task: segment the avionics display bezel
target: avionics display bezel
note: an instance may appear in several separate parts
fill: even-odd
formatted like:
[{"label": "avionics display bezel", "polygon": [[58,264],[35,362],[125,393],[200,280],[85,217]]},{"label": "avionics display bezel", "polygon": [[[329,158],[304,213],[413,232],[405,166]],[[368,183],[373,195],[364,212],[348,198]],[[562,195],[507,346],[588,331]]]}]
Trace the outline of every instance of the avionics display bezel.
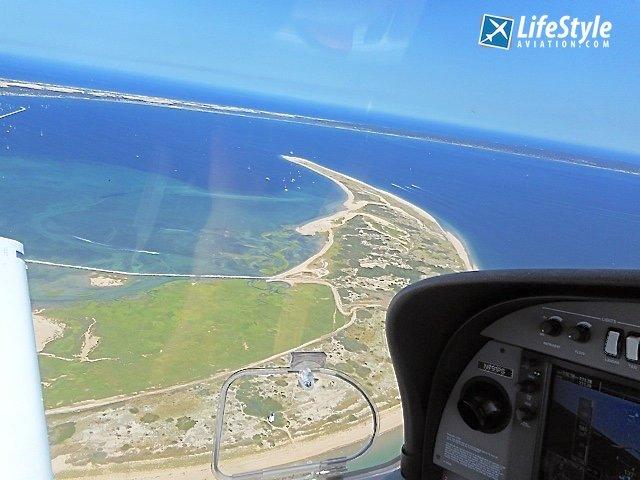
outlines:
[{"label": "avionics display bezel", "polygon": [[[545,456],[549,442],[551,405],[554,398],[554,386],[556,378],[564,373],[573,374],[600,386],[594,390],[610,397],[626,400],[637,405],[640,413],[640,387],[636,382],[600,371],[571,363],[547,357],[552,366],[551,373],[548,378],[544,406],[544,416],[542,420],[544,428],[539,440],[537,460],[534,478],[542,480],[552,480],[552,477],[548,476],[544,469]],[[639,467],[637,478],[640,478],[640,471]],[[637,464],[640,467],[640,459]],[[606,387],[603,391],[602,386]]]}]

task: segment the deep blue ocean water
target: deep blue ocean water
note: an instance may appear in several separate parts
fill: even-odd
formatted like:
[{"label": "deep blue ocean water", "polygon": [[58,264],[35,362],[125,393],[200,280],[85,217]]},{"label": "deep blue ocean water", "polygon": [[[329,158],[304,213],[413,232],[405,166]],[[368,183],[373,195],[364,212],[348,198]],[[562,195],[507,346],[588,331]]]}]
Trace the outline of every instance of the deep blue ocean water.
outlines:
[{"label": "deep blue ocean water", "polygon": [[[476,263],[482,268],[559,267],[593,267],[640,268],[640,176],[531,157],[433,142],[265,120],[97,101],[0,97],[2,109],[29,105],[29,111],[0,121],[0,170],[18,159],[41,161],[49,183],[61,179],[77,184],[106,181],[114,174],[120,182],[115,189],[105,189],[104,194],[125,195],[127,178],[144,186],[146,196],[136,196],[79,213],[77,217],[66,215],[64,221],[50,220],[55,235],[71,235],[119,247],[171,254],[163,270],[227,273],[256,273],[261,267],[236,259],[188,261],[188,255],[209,254],[226,236],[231,255],[242,255],[245,251],[266,251],[279,243],[266,238],[259,246],[251,243],[262,234],[298,224],[336,209],[343,195],[325,179],[282,162],[278,155],[294,153],[399,195],[431,212],[446,226],[462,236]],[[29,245],[31,233],[21,236],[21,222],[14,219],[30,209],[31,202],[47,203],[34,191],[31,196],[6,200],[1,208],[5,221],[0,233],[24,240],[32,257],[87,262],[107,268],[114,259],[102,263],[99,253],[85,258],[82,250],[75,250],[72,259],[44,237]],[[118,268],[163,269],[159,256],[137,252],[135,258],[119,259]],[[316,240],[293,235],[297,244],[287,255],[298,260],[318,246]],[[105,230],[95,230],[94,212],[108,212]],[[174,197],[158,193],[163,188],[178,196],[193,187],[183,204],[177,208]],[[196,240],[178,231],[203,228],[208,234]],[[205,191],[217,195],[201,204],[192,200]],[[156,229],[177,230],[172,234],[156,235]],[[60,188],[71,196],[75,192],[62,182]],[[22,172],[35,172],[37,163]],[[189,242],[188,254],[181,247]]]},{"label": "deep blue ocean water", "polygon": [[323,164],[395,193],[431,212],[449,228],[462,235],[477,264],[482,268],[563,267],[640,268],[640,176],[504,153],[429,142],[384,138],[365,135],[355,138],[340,132],[326,132],[336,140],[315,143],[312,135],[295,137],[298,142],[292,147],[299,155],[312,157]]}]

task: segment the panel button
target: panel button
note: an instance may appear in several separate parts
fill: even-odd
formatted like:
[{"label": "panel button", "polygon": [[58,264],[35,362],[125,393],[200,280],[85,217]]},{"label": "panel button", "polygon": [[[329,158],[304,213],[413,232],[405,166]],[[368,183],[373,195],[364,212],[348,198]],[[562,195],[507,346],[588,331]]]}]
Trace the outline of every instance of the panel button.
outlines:
[{"label": "panel button", "polygon": [[639,354],[640,354],[639,350],[640,344],[640,334],[629,334],[626,338],[626,357],[628,361],[635,362],[640,362]]},{"label": "panel button", "polygon": [[604,348],[604,352],[609,356],[618,358],[620,355],[620,348],[621,344],[622,334],[619,330],[609,329],[607,333]]}]

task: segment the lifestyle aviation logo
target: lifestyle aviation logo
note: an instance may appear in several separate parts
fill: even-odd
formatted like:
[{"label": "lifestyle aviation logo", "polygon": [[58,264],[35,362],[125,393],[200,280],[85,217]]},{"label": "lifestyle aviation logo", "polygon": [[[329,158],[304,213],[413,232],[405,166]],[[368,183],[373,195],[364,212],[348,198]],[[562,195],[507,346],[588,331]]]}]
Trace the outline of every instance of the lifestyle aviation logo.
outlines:
[{"label": "lifestyle aviation logo", "polygon": [[541,15],[521,16],[517,20],[513,18],[489,14],[483,14],[478,44],[482,46],[507,50],[512,47],[517,48],[609,48],[613,23],[599,15],[586,19],[565,15],[555,19],[546,14]]},{"label": "lifestyle aviation logo", "polygon": [[478,41],[479,45],[489,47],[508,50],[511,45],[511,39],[514,22],[513,18],[488,14],[484,14],[482,18],[480,36]]}]

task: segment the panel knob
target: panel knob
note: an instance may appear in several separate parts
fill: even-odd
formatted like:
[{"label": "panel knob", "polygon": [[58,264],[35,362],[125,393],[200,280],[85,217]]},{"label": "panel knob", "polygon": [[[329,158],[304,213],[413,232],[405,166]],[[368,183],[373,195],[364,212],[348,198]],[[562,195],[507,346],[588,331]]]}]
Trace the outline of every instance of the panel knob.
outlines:
[{"label": "panel knob", "polygon": [[459,413],[463,420],[471,429],[486,433],[496,433],[502,431],[510,421],[512,411],[508,395],[502,386],[496,382],[482,377],[476,377],[468,382],[464,387],[457,405]]},{"label": "panel knob", "polygon": [[580,343],[585,343],[589,341],[591,337],[590,328],[589,326],[583,324],[579,324],[569,329],[568,336],[570,340]]},{"label": "panel knob", "polygon": [[554,337],[560,335],[562,332],[562,325],[560,317],[551,317],[541,323],[539,328],[540,332],[546,335],[552,336]]}]

